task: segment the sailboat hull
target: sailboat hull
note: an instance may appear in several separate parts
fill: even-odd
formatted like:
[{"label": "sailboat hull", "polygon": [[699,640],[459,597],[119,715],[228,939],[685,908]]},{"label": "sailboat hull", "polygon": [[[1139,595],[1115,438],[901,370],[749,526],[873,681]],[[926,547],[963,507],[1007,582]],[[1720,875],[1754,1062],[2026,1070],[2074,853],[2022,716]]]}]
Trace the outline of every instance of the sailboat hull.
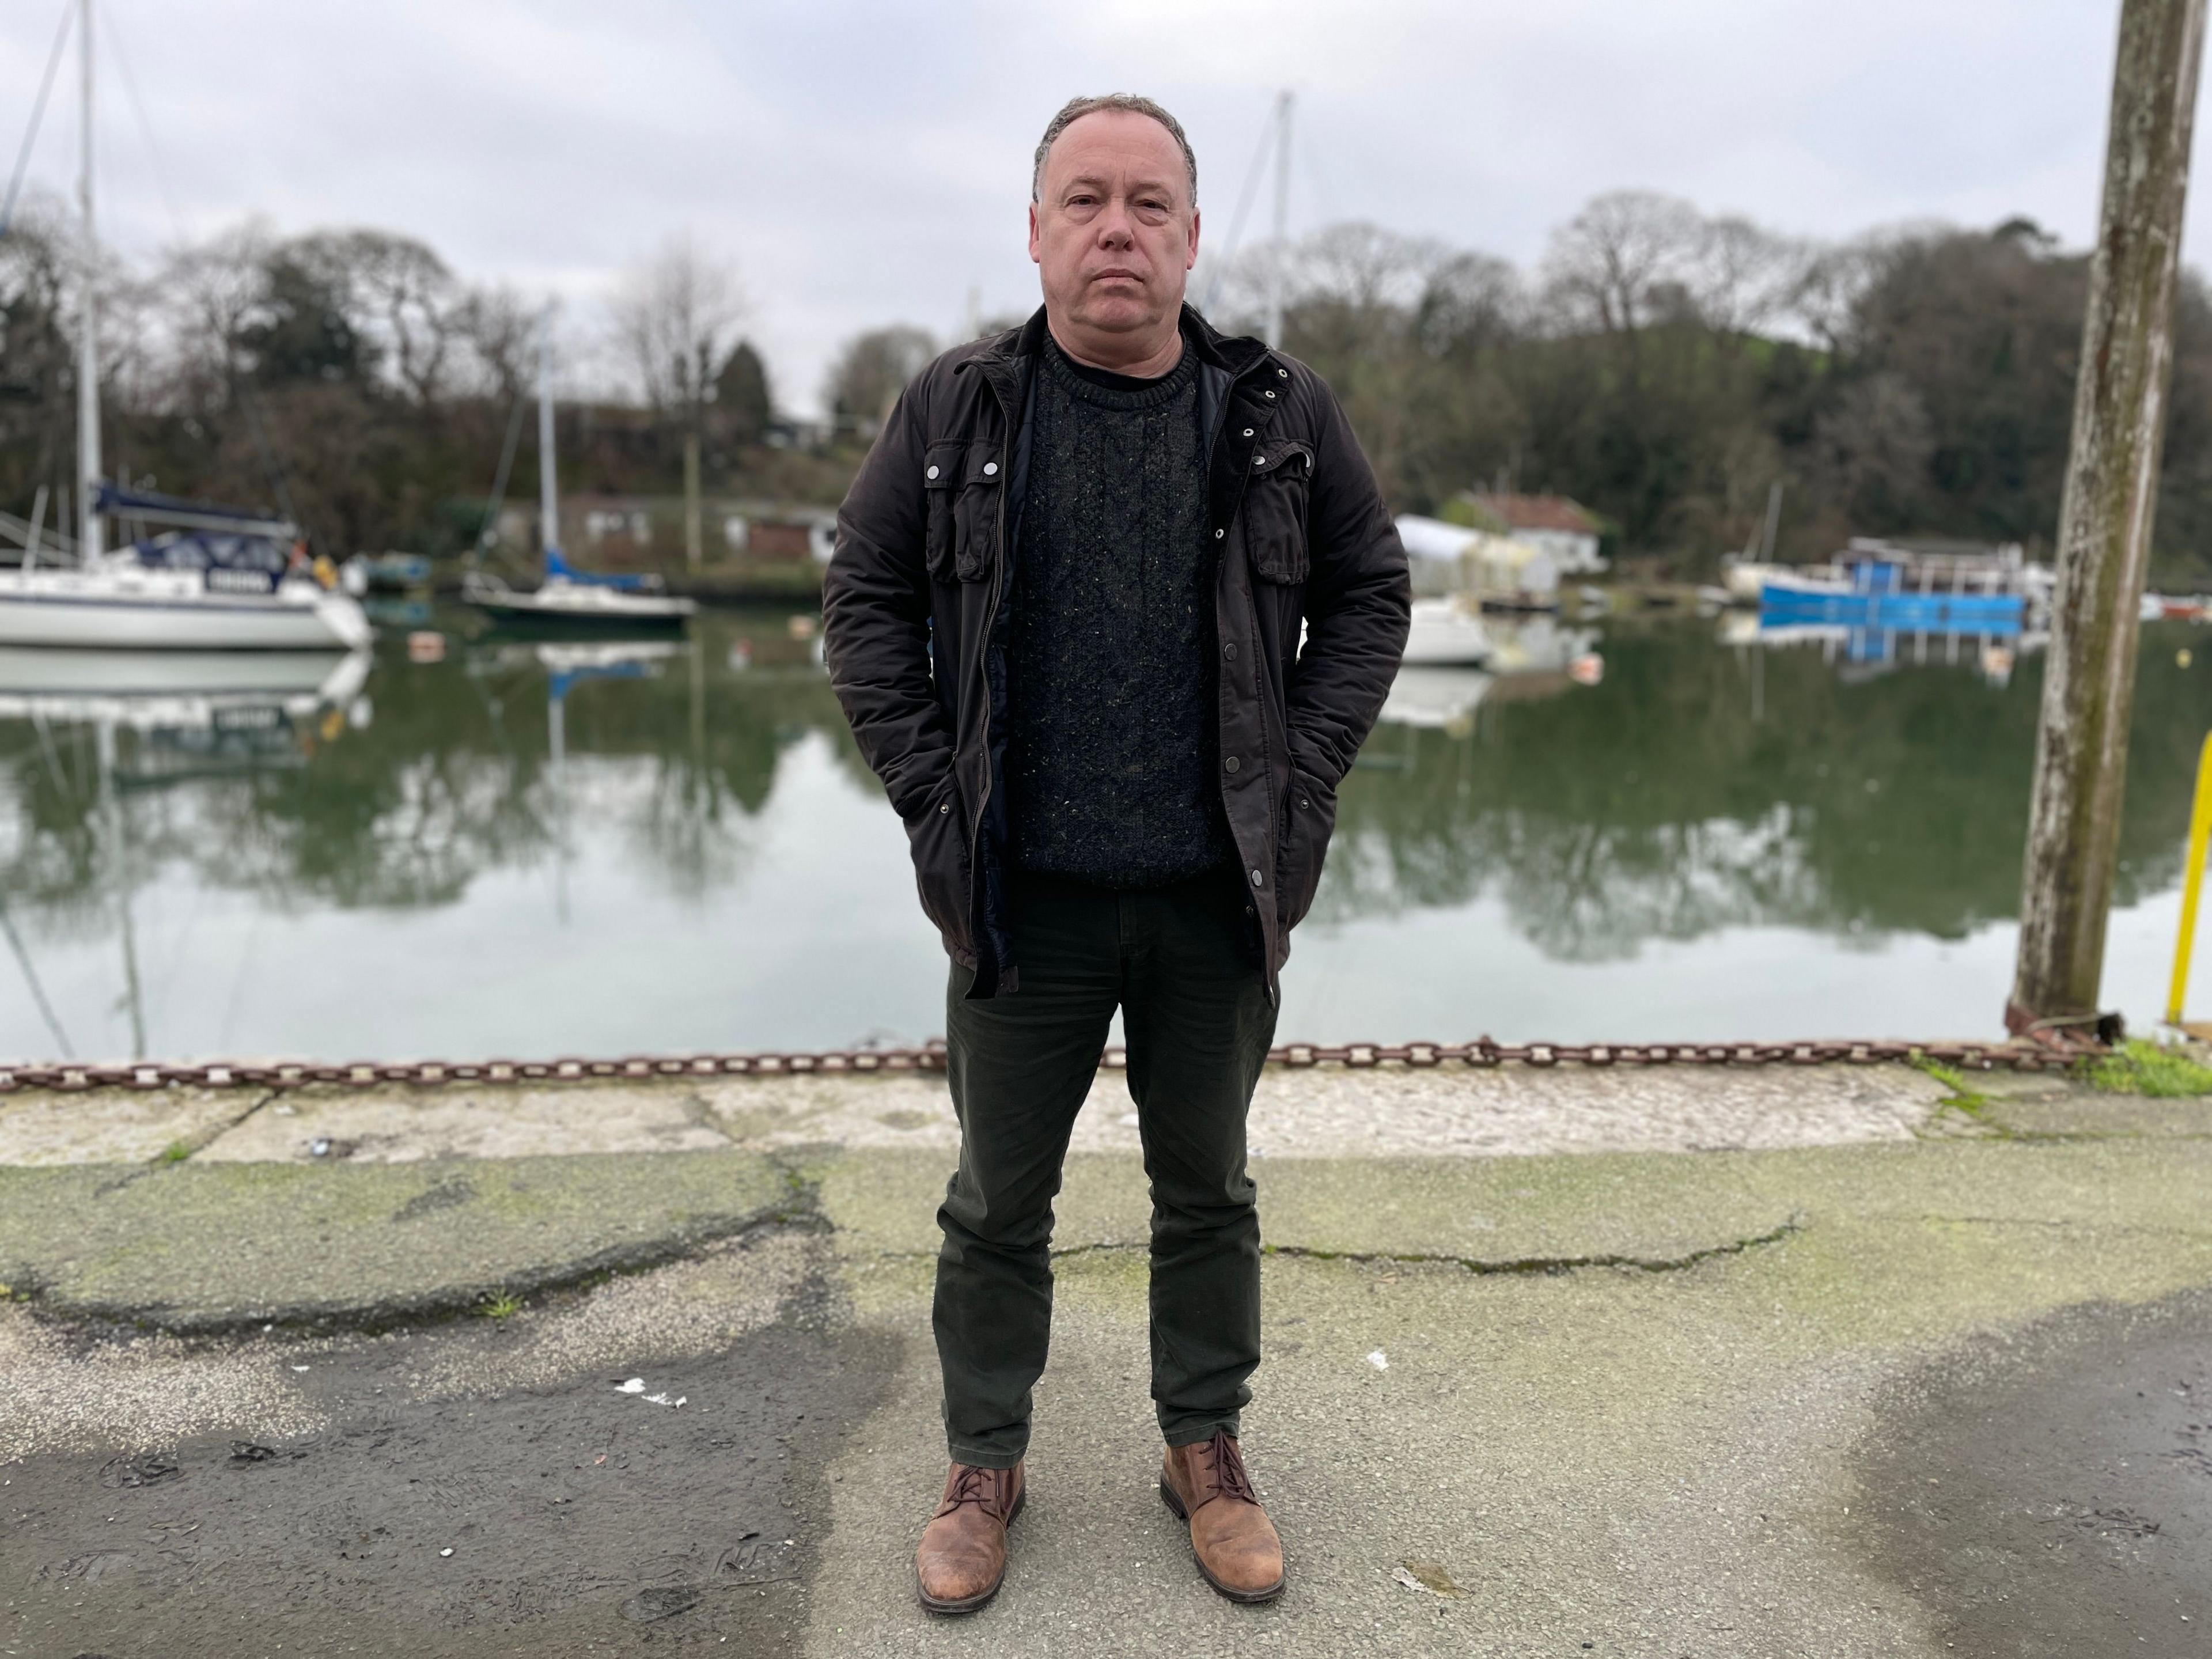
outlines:
[{"label": "sailboat hull", "polygon": [[368,644],[373,633],[358,604],[346,596],[296,582],[263,594],[208,592],[197,572],[91,570],[0,572],[0,645],[126,650],[345,650]]},{"label": "sailboat hull", "polygon": [[685,597],[634,593],[552,579],[536,590],[519,591],[483,580],[465,584],[464,599],[507,629],[550,633],[593,634],[680,629],[697,609],[696,602]]}]

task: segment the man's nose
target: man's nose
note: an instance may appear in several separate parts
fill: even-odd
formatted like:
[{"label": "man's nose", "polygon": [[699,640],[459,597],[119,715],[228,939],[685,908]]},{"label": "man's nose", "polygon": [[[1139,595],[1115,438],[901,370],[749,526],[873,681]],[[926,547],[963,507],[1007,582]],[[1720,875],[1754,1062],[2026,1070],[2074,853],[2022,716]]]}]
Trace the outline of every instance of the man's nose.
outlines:
[{"label": "man's nose", "polygon": [[1133,244],[1134,239],[1132,222],[1127,203],[1119,197],[1110,198],[1106,210],[1097,222],[1097,234],[1100,244],[1110,247],[1125,247]]}]

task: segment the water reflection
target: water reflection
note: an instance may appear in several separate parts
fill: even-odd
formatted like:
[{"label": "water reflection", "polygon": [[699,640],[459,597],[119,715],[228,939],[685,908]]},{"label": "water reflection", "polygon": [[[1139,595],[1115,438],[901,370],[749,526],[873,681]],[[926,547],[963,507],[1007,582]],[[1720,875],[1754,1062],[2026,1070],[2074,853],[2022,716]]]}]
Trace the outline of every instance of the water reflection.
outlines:
[{"label": "water reflection", "polygon": [[[1839,936],[1902,930],[1949,939],[2015,914],[2040,667],[1992,679],[1972,651],[1954,665],[1938,649],[1924,665],[1893,653],[1875,677],[1820,637],[1715,647],[1698,626],[1614,629],[1601,684],[1587,688],[1542,670],[1483,684],[1459,726],[1418,709],[1378,730],[1340,796],[1339,844],[1316,910],[1335,919],[1502,896],[1516,930],[1565,961],[1621,959],[1652,939],[1690,939],[1730,926],[1782,924]],[[2118,898],[2123,904],[2175,880],[2197,747],[2212,712],[2212,696],[2174,658],[2185,631],[2148,629],[2136,712]]]},{"label": "water reflection", "polygon": [[[901,832],[846,732],[811,641],[793,637],[783,615],[702,616],[682,643],[454,644],[440,663],[410,663],[397,641],[368,659],[234,658],[155,669],[113,659],[0,663],[0,1054],[77,1052],[398,1054],[823,1044],[880,1028],[918,1039],[941,1024],[941,959],[912,899]],[[1978,654],[1892,653],[1874,675],[1847,650],[1717,641],[1709,623],[1578,629],[1541,619],[1502,638],[1492,670],[1408,670],[1340,798],[1339,847],[1292,964],[1286,1036],[1372,1036],[1418,988],[1466,987],[1440,1036],[1480,1028],[1486,978],[1505,958],[1548,1035],[1603,977],[1606,1034],[1635,1036],[1666,1006],[1665,974],[1613,971],[1656,945],[1696,947],[1724,988],[1745,930],[1790,930],[1788,954],[1825,988],[1773,1016],[1797,1031],[1855,1029],[1852,1000],[1881,990],[1885,940],[1962,940],[2014,915],[2040,666],[2032,655],[1994,676]],[[2147,629],[2122,850],[2121,903],[2172,887],[2210,695],[2174,659],[2185,625]],[[1704,1028],[1647,1035],[1741,1035],[1723,1000]],[[1329,973],[1358,974],[1362,997],[1313,994]],[[1584,685],[1567,672],[1602,653],[1602,678]],[[1363,1030],[1334,1030],[1334,1008],[1358,1006]]]}]

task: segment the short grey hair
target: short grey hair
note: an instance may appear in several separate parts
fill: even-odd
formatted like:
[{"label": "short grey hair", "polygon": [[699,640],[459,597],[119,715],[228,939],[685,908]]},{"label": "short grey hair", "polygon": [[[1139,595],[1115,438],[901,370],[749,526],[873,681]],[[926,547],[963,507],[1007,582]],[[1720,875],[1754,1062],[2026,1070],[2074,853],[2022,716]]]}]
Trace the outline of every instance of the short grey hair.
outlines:
[{"label": "short grey hair", "polygon": [[1042,170],[1051,145],[1073,123],[1088,114],[1102,111],[1121,111],[1146,116],[1162,125],[1176,140],[1186,162],[1191,207],[1196,208],[1197,167],[1194,150],[1182,125],[1164,107],[1149,98],[1133,94],[1111,94],[1099,96],[1078,96],[1066,102],[1050,120],[1035,152],[1032,182],[1032,202],[1040,200]]}]

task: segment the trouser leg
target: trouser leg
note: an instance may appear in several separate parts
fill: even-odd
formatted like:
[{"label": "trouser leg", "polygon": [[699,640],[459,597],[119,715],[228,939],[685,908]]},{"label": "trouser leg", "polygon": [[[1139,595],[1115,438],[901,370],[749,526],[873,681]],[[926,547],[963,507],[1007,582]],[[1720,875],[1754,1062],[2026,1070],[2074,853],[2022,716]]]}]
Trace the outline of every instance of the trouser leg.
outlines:
[{"label": "trouser leg", "polygon": [[1260,1357],[1260,1256],[1255,1186],[1246,1173],[1246,1117],[1275,1027],[1262,974],[1245,948],[1244,896],[1225,876],[1124,898],[1125,1018],[1130,1091],[1137,1107],[1152,1198],[1151,1314],[1153,1399],[1168,1443],[1190,1444],[1224,1427],[1234,1433]]},{"label": "trouser leg", "polygon": [[1010,893],[1010,913],[1020,965],[1019,993],[975,1002],[966,999],[974,975],[955,965],[947,999],[948,1079],[963,1133],[960,1161],[938,1216],[943,1236],[933,1309],[949,1451],[955,1462],[1005,1468],[1020,1461],[1028,1441],[1032,1387],[1047,1362],[1053,1285],[1048,1251],[1055,1198],[1073,1123],[1095,1075],[1121,988],[1114,894],[1066,884],[1021,882]]}]

